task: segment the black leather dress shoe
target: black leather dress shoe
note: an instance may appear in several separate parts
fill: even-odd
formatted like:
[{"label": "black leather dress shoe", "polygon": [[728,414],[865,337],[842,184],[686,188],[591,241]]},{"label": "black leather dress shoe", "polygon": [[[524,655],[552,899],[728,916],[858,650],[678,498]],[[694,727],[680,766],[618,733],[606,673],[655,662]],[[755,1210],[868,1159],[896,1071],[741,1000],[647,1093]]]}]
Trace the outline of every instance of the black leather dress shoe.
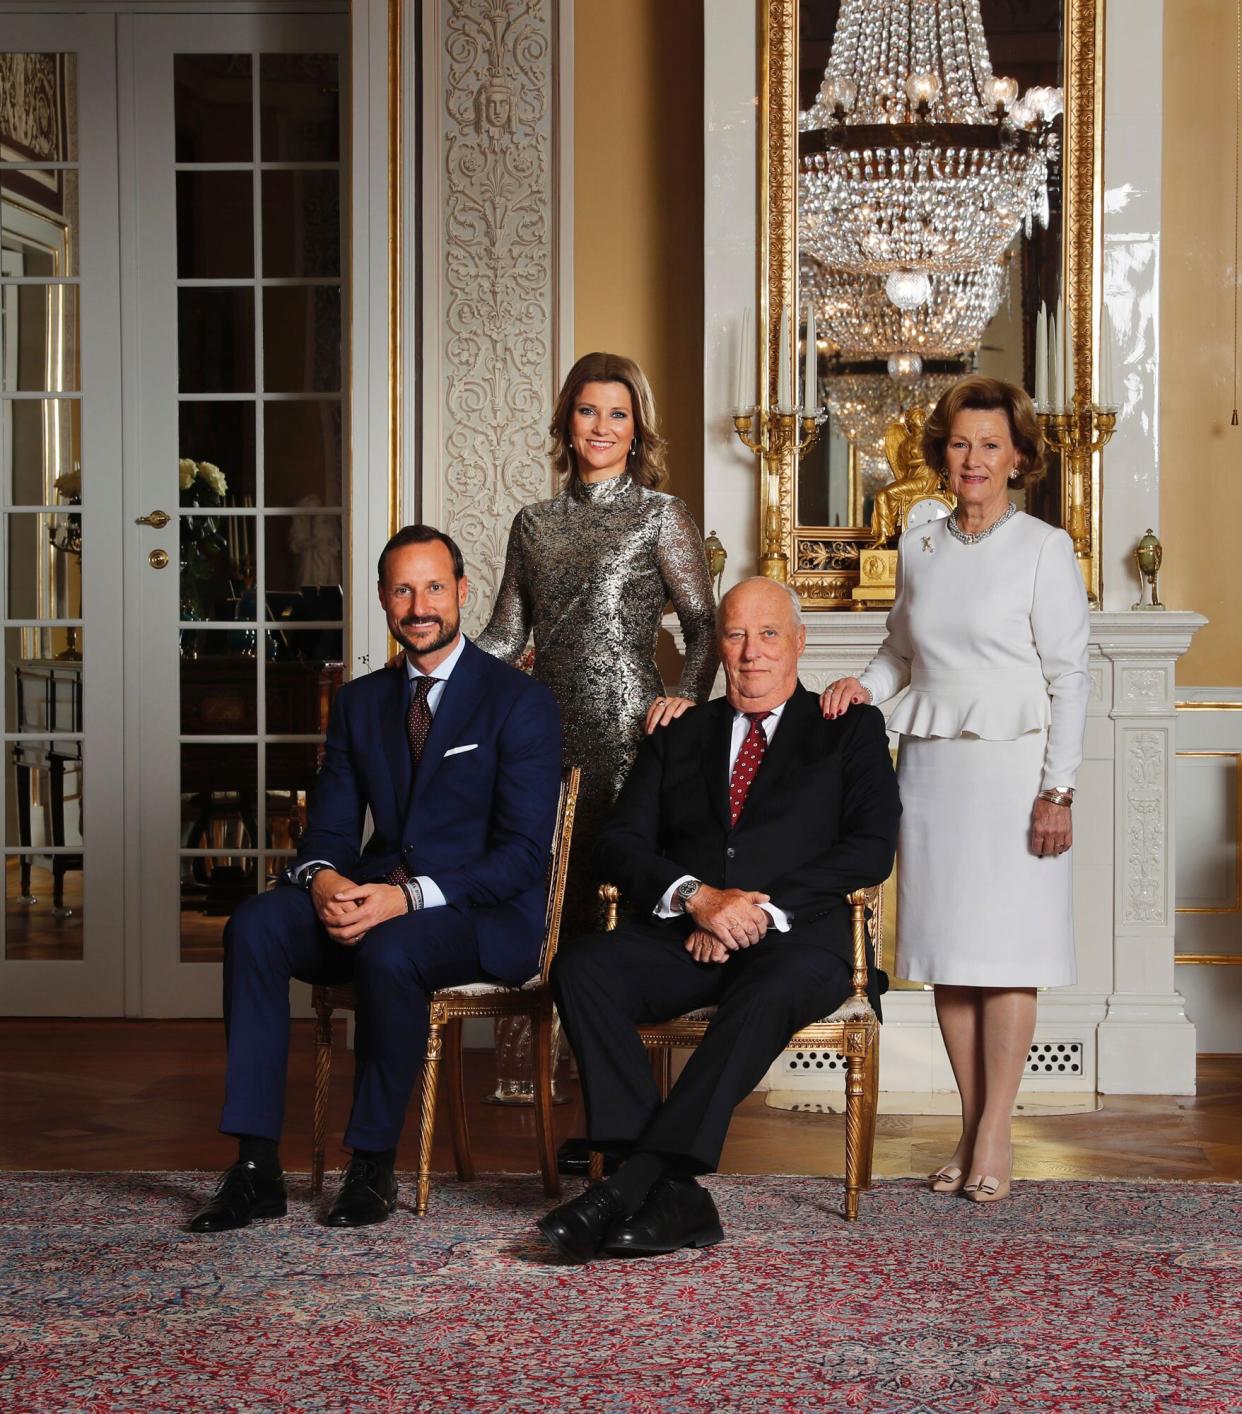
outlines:
[{"label": "black leather dress shoe", "polygon": [[717,1210],[709,1192],[691,1179],[665,1179],[656,1184],[637,1213],[610,1233],[603,1250],[614,1256],[633,1257],[670,1253],[684,1247],[706,1247],[721,1242],[724,1236]]},{"label": "black leather dress shoe", "polygon": [[596,1255],[611,1232],[623,1219],[624,1209],[619,1197],[604,1184],[596,1184],[569,1201],[556,1207],[537,1223],[540,1232],[562,1256],[575,1263],[585,1263]]},{"label": "black leather dress shoe", "polygon": [[213,1233],[242,1228],[249,1225],[253,1220],[285,1216],[287,1211],[287,1197],[283,1174],[279,1171],[262,1170],[251,1160],[240,1160],[227,1171],[210,1201],[190,1219],[189,1230],[198,1233]]},{"label": "black leather dress shoe", "polygon": [[339,1191],[326,1220],[327,1226],[351,1228],[384,1222],[396,1206],[398,1189],[394,1170],[373,1160],[354,1156],[348,1166]]}]

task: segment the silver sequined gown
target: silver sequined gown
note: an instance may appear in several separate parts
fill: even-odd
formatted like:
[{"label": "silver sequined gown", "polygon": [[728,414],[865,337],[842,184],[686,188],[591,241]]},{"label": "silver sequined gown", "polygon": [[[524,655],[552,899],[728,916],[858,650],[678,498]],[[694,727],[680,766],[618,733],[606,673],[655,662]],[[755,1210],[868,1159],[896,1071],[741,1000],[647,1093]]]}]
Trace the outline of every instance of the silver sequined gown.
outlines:
[{"label": "silver sequined gown", "polygon": [[564,938],[597,926],[598,909],[589,857],[599,825],[611,807],[641,742],[646,710],[664,689],[654,658],[664,604],[671,600],[684,633],[686,653],[679,694],[700,702],[708,698],[718,665],[714,631],[714,602],[702,534],[681,499],[643,487],[625,473],[604,482],[586,483],[574,478],[557,497],[525,507],[515,518],[509,537],[505,571],[490,621],[476,645],[512,663],[521,656],[533,630],[535,655],[534,674],[556,696],[562,715],[565,765],[579,765],[582,773],[565,907]]}]

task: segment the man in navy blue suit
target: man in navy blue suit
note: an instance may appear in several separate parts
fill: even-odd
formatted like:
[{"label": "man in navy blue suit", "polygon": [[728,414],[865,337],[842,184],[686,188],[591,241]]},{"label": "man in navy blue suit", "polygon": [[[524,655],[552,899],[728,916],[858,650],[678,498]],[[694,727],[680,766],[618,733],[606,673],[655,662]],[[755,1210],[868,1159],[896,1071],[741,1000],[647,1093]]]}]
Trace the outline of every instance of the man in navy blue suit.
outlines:
[{"label": "man in navy blue suit", "polygon": [[[225,930],[224,999],[229,1061],[221,1131],[239,1138],[239,1157],[190,1226],[196,1232],[225,1231],[286,1212],[286,1195],[279,1157],[289,1033],[288,988],[291,977],[312,984],[352,981],[357,997],[355,1094],[345,1140],[353,1156],[327,1222],[350,1228],[387,1219],[396,1202],[395,1155],[404,1115],[426,1048],[429,993],[441,987],[492,979],[518,985],[536,972],[544,927],[546,872],[559,792],[561,747],[558,709],[546,687],[477,649],[460,631],[460,612],[469,591],[460,550],[450,537],[418,524],[394,535],[379,558],[379,596],[391,634],[406,650],[401,662],[344,685],[335,700],[306,832],[281,887],[242,903]],[[362,843],[368,809],[373,833]]]}]

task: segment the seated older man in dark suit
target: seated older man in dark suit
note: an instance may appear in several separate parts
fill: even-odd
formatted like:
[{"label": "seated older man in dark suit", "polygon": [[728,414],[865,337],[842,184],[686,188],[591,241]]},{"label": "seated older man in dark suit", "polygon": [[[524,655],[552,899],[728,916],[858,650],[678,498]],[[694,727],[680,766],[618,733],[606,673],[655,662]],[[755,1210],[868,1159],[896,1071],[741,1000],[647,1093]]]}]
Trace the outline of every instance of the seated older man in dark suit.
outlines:
[{"label": "seated older man in dark suit", "polygon": [[[774,580],[750,579],[730,590],[720,605],[718,628],[727,695],[687,713],[645,743],[595,848],[596,872],[619,885],[634,914],[614,932],[581,938],[563,950],[552,972],[558,1007],[581,1068],[591,1146],[623,1159],[615,1175],[547,1214],[538,1227],[562,1256],[585,1262],[601,1250],[624,1257],[717,1243],[723,1235],[712,1198],[694,1179],[717,1168],[729,1120],[797,1029],[834,1011],[852,991],[849,892],[884,880],[892,868],[900,810],[883,717],[868,707],[827,722],[796,674],[806,636],[796,595]],[[719,1009],[664,1104],[660,1099],[635,1023],[661,1021],[710,1004]],[[878,984],[872,968],[872,1004],[878,1009]]]}]

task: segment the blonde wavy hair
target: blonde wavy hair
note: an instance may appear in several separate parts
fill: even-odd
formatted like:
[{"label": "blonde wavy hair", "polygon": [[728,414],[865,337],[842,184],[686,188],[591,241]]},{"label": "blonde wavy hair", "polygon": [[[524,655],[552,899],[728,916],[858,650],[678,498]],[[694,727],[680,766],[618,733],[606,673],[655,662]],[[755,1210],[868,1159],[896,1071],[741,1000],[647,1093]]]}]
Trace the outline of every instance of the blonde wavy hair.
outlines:
[{"label": "blonde wavy hair", "polygon": [[665,479],[666,441],[658,432],[654,399],[648,380],[636,362],[623,356],[602,352],[591,352],[578,359],[567,376],[556,401],[550,426],[552,464],[558,475],[577,477],[576,459],[570,440],[570,426],[573,412],[584,385],[594,382],[623,384],[630,393],[635,429],[635,446],[627,458],[627,470],[638,484],[651,488],[659,487]]}]

